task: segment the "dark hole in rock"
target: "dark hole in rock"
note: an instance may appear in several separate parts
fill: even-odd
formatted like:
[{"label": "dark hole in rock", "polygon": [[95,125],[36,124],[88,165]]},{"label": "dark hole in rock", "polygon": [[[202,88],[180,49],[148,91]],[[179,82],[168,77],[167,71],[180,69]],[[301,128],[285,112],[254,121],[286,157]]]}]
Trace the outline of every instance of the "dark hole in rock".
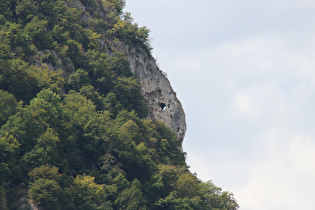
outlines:
[{"label": "dark hole in rock", "polygon": [[170,115],[171,118],[174,118],[172,117],[174,116]]},{"label": "dark hole in rock", "polygon": [[160,103],[160,106],[162,110],[165,110],[166,106],[166,104],[164,103]]}]

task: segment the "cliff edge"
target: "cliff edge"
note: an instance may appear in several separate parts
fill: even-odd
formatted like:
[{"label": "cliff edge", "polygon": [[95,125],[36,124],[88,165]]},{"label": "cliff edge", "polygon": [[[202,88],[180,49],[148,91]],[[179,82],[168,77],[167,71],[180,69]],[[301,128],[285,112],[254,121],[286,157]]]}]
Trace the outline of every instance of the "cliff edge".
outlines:
[{"label": "cliff edge", "polygon": [[155,59],[150,55],[146,52],[142,50],[140,51],[126,45],[125,53],[130,63],[132,72],[134,73],[136,78],[141,82],[142,86],[142,92],[147,102],[148,108],[148,118],[154,120],[160,120],[162,121],[175,132],[180,140],[183,141],[185,135],[186,129],[185,113],[180,102],[177,97],[169,81],[157,65]]},{"label": "cliff edge", "polygon": [[[176,95],[170,83],[170,82],[159,68],[149,50],[139,47],[134,47],[133,45],[122,42],[117,42],[117,40],[113,40],[111,41],[105,36],[107,32],[105,30],[102,34],[101,43],[103,50],[110,54],[117,50],[124,53],[130,63],[131,70],[142,85],[142,93],[146,100],[148,109],[148,118],[152,120],[159,120],[163,122],[177,134],[177,136],[182,142],[184,138],[186,130],[185,114],[181,104]],[[95,13],[92,8],[87,8],[78,0],[74,0],[72,4],[68,2],[69,6],[75,7],[83,11],[82,19],[88,26],[93,13]],[[106,11],[97,8],[97,14],[101,16],[105,19],[106,17]]]}]

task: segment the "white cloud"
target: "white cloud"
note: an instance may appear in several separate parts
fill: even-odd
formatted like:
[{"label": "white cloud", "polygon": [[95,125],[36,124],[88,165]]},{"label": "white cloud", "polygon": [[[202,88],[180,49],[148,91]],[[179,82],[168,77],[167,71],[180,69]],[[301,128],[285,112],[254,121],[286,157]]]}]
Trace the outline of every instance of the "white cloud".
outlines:
[{"label": "white cloud", "polygon": [[290,131],[281,134],[279,131],[272,131],[261,140],[266,153],[262,159],[252,166],[250,171],[251,175],[245,185],[235,191],[239,201],[243,205],[241,209],[245,210],[249,210],[253,209],[258,210],[272,209],[283,210],[308,209],[313,209],[314,190],[315,184],[313,180],[315,175],[315,148],[314,137],[296,135],[292,137]]},{"label": "white cloud", "polygon": [[[313,209],[315,166],[315,42],[314,14],[315,2],[308,0],[295,0],[257,1],[243,0],[239,1],[203,0],[197,2],[192,0],[178,1],[152,1],[128,0],[127,5],[134,5],[136,21],[152,29],[154,53],[158,57],[162,70],[166,72],[185,109],[187,117],[188,129],[183,147],[188,154],[188,161],[192,169],[204,180],[214,180],[215,184],[233,192],[241,205],[241,210],[278,210]],[[141,10],[145,16],[141,16]]]},{"label": "white cloud", "polygon": [[235,93],[235,108],[236,110],[241,112],[242,113],[247,114],[251,116],[255,116],[255,109],[250,98],[246,95],[241,93]]},{"label": "white cloud", "polygon": [[[197,55],[191,59],[198,64],[197,75],[203,74],[202,79],[191,75],[192,70],[187,70],[188,74],[196,87],[189,91],[192,96],[194,90],[207,95],[201,95],[197,94],[200,102],[205,109],[195,110],[187,114],[200,115],[191,122],[196,127],[202,127],[200,135],[202,139],[192,139],[188,136],[187,141],[192,140],[191,147],[187,146],[188,154],[189,163],[203,180],[213,179],[217,185],[233,192],[240,203],[242,210],[258,209],[283,209],[290,210],[308,208],[312,207],[313,191],[314,184],[312,180],[315,174],[315,133],[312,128],[315,123],[314,96],[315,72],[313,61],[309,54],[315,53],[302,49],[291,50],[285,39],[275,37],[267,39],[259,38],[249,40],[245,43],[223,44],[222,46]],[[213,99],[219,100],[219,105],[215,107]],[[199,148],[196,144],[200,144]]]}]

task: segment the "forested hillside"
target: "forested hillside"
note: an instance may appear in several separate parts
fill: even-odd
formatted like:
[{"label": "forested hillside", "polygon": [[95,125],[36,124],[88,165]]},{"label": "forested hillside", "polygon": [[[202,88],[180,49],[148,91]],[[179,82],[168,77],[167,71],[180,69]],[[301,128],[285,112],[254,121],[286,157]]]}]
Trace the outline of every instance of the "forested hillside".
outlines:
[{"label": "forested hillside", "polygon": [[84,210],[93,209],[234,209],[238,206],[231,193],[223,192],[211,182],[201,182],[194,174],[190,173],[185,162],[185,154],[181,150],[181,143],[174,132],[162,122],[147,119],[147,104],[141,92],[141,85],[130,70],[130,65],[124,54],[118,47],[123,44],[127,44],[150,53],[149,39],[149,30],[132,22],[130,14],[121,13],[125,2],[117,0],[0,0],[0,184],[0,209],[31,209],[34,205],[42,209],[80,209]]}]

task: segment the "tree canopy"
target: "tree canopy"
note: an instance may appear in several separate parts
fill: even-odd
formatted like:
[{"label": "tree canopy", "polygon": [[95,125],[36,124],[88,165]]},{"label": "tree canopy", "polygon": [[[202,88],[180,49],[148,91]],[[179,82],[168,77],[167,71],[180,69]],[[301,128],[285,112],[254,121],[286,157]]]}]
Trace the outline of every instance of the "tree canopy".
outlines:
[{"label": "tree canopy", "polygon": [[132,73],[126,55],[114,47],[120,44],[125,44],[144,49],[150,54],[149,37],[149,30],[134,23],[129,13],[123,13],[124,1],[115,0],[0,0],[0,194],[0,209],[19,209],[21,198],[25,198],[34,204],[45,209],[206,209],[235,209],[238,205],[231,193],[223,191],[211,182],[204,183],[188,170],[185,160],[185,153],[180,150],[181,143],[174,132],[162,122],[147,119],[147,104],[141,92],[141,85]]}]

